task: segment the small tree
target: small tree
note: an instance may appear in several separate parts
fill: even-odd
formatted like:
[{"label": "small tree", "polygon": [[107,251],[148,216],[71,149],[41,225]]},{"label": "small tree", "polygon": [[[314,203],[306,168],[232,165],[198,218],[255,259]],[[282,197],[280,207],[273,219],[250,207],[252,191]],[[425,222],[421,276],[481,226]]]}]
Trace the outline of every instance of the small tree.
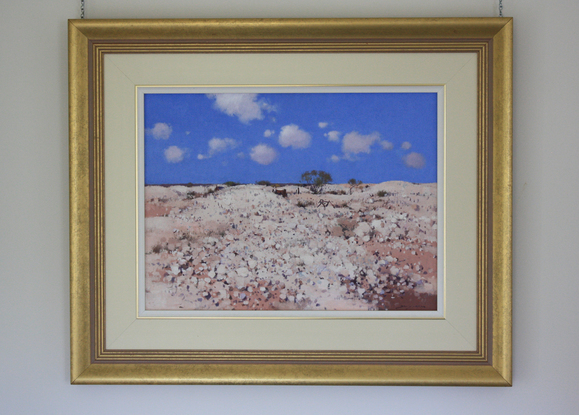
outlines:
[{"label": "small tree", "polygon": [[352,194],[352,189],[362,184],[362,181],[361,181],[353,178],[349,180],[348,183],[350,186],[350,194]]},{"label": "small tree", "polygon": [[317,194],[321,193],[323,186],[327,184],[332,182],[332,178],[330,174],[324,171],[311,170],[313,171],[304,172],[301,176],[301,182],[309,186],[312,193]]}]

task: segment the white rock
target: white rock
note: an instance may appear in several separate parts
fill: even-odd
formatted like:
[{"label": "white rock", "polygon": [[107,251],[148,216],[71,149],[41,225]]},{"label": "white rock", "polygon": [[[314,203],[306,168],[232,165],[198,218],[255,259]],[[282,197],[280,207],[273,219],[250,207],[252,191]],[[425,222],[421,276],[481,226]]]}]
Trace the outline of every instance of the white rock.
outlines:
[{"label": "white rock", "polygon": [[256,267],[257,263],[257,261],[253,260],[249,260],[248,263],[248,265],[250,269],[254,269]]},{"label": "white rock", "polygon": [[305,265],[312,265],[314,261],[314,257],[310,255],[302,255],[301,258]]},{"label": "white rock", "polygon": [[236,269],[237,274],[242,277],[247,277],[249,274],[249,270],[247,268],[243,267]]},{"label": "white rock", "polygon": [[354,232],[356,235],[361,237],[371,231],[370,225],[368,223],[364,222],[360,222],[356,228]]},{"label": "white rock", "polygon": [[377,229],[384,227],[384,222],[380,220],[373,220],[371,223],[372,228]]}]

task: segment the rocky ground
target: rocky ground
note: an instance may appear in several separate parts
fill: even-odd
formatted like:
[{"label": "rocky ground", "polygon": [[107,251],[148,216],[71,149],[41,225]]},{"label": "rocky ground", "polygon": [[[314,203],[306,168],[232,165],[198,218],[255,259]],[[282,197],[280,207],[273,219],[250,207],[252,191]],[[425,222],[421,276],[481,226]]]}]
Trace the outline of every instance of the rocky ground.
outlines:
[{"label": "rocky ground", "polygon": [[327,185],[322,194],[312,194],[307,188],[294,186],[279,187],[247,185],[229,187],[205,186],[145,186],[146,310],[436,310],[437,274],[437,199],[436,184],[414,184],[403,182],[387,182],[372,185],[362,185],[352,189],[347,185]]}]

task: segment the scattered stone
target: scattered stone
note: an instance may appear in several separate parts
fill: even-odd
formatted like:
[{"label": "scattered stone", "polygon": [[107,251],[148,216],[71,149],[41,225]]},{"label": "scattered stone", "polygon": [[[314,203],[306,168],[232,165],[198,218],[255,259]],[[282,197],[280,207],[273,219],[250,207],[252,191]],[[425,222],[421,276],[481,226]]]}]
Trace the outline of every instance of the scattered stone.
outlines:
[{"label": "scattered stone", "polygon": [[[145,194],[147,213],[150,205],[158,206],[159,216],[146,217],[146,305],[152,309],[268,309],[283,301],[285,309],[395,309],[388,297],[376,298],[377,293],[398,295],[420,289],[421,294],[436,294],[437,247],[436,186],[392,182],[368,186],[353,193],[339,194],[340,186],[335,184],[336,195],[326,193],[321,196],[329,204],[315,208],[321,198],[304,189],[298,196],[297,187],[286,186],[288,199],[284,199],[256,184],[221,188],[204,198],[208,186],[185,187],[180,196],[172,187],[146,186]],[[388,190],[389,198],[377,200],[371,196],[381,190]],[[306,209],[296,206],[299,200],[316,202]],[[421,217],[407,199],[420,207]],[[193,190],[198,196],[192,199],[186,197]]]}]

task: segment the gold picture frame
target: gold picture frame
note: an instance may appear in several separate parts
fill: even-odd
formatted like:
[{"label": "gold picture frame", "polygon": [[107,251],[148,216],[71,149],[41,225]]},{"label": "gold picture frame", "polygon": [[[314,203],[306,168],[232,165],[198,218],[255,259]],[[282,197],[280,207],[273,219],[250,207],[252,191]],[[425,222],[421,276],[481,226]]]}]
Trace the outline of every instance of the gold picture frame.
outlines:
[{"label": "gold picture frame", "polygon": [[[511,386],[512,138],[512,18],[447,18],[443,19],[287,19],[195,20],[69,20],[69,43],[71,384],[320,384],[343,385],[452,385]],[[450,245],[460,247],[445,254],[445,268],[449,275],[445,296],[445,317],[433,320],[341,318],[319,321],[315,319],[139,319],[134,310],[135,269],[138,258],[135,213],[136,175],[135,136],[136,124],[135,85],[331,85],[342,82],[350,84],[443,85],[447,99],[445,125],[449,141],[445,151],[448,158],[448,199],[445,205]],[[469,195],[472,206],[466,209],[453,195],[464,193]],[[399,74],[390,76],[375,68],[382,64]],[[327,59],[337,59],[336,72],[327,70]],[[461,169],[470,171],[473,180],[461,180]],[[286,70],[289,56],[301,63]],[[462,142],[473,157],[462,159]],[[460,90],[465,83],[472,87],[463,96]],[[267,70],[251,70],[264,62]],[[124,202],[127,187],[134,193]],[[463,285],[462,274],[472,274]],[[115,144],[126,150],[110,150]],[[470,106],[470,114],[460,113]]]}]

